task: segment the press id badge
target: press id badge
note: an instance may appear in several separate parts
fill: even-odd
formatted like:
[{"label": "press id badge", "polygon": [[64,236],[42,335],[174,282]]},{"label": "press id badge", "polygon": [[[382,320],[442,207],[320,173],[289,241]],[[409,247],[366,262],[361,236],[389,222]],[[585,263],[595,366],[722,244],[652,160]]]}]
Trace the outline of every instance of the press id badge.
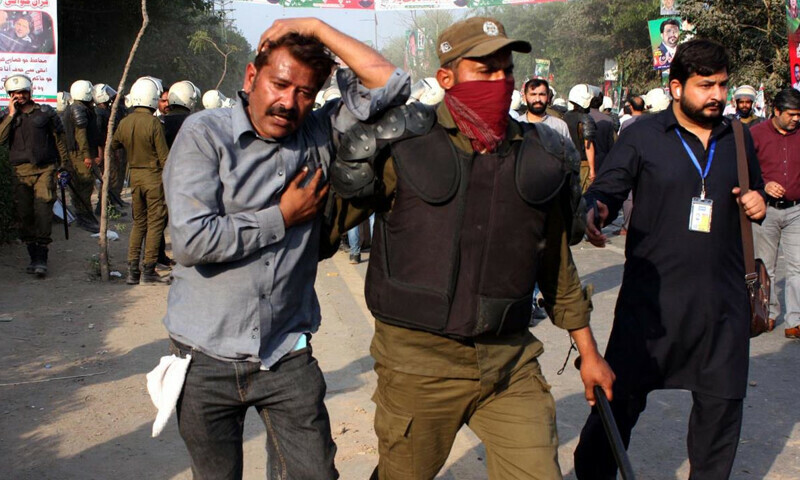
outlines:
[{"label": "press id badge", "polygon": [[698,197],[693,197],[691,204],[691,210],[689,222],[689,230],[705,233],[710,233],[710,229],[712,216],[713,202],[712,200]]}]

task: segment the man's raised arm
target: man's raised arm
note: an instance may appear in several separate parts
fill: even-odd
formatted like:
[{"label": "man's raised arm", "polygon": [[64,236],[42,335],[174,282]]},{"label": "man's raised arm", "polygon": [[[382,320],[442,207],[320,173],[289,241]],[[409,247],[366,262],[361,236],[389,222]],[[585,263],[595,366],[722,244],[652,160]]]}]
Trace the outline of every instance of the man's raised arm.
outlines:
[{"label": "man's raised arm", "polygon": [[384,86],[397,68],[379,53],[365,44],[339,31],[317,18],[309,17],[276,20],[262,35],[259,42],[259,51],[264,49],[269,41],[273,41],[290,32],[294,32],[304,35],[316,37],[332,52],[340,58],[358,77],[366,88],[372,89]]}]

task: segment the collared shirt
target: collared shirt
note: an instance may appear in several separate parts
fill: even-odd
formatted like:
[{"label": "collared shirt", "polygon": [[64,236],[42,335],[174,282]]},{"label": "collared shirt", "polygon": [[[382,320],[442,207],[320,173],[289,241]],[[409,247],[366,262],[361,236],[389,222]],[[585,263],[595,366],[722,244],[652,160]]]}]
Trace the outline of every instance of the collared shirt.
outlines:
[{"label": "collared shirt", "polygon": [[326,179],[333,152],[332,137],[357,121],[367,119],[386,107],[404,103],[410,89],[408,75],[397,69],[384,87],[370,90],[361,85],[352,70],[338,70],[337,80],[343,96],[310,113],[297,132],[278,140],[259,137],[249,119],[244,96],[233,109],[206,110],[191,116],[185,121],[172,147],[164,174],[164,182],[169,210],[173,252],[179,265],[173,271],[174,280],[169,293],[165,326],[174,339],[220,359],[259,361],[268,369],[296,345],[301,335],[317,331],[320,321],[320,307],[314,290],[319,248],[320,218],[286,229],[278,204],[285,187],[306,165],[309,169],[306,182],[321,168]]},{"label": "collared shirt", "polygon": [[772,121],[766,121],[754,126],[750,130],[765,182],[774,181],[786,189],[783,199],[790,201],[800,200],[800,135],[800,127],[786,134],[781,134],[775,127]]},{"label": "collared shirt", "polygon": [[[567,124],[562,120],[546,113],[540,122],[550,127],[567,140],[571,140]],[[510,115],[516,120],[522,123],[533,123],[527,118],[527,114],[519,114],[514,111],[510,111]]]}]

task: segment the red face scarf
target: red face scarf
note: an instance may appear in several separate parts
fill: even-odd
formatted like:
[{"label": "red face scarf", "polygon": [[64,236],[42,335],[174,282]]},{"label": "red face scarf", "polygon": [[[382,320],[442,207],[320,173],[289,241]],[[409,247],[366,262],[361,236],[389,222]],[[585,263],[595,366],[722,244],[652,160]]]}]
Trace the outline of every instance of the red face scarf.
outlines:
[{"label": "red face scarf", "polygon": [[459,130],[467,136],[471,141],[473,149],[479,152],[486,151],[493,152],[504,139],[509,119],[509,109],[514,88],[513,76],[501,80],[487,81],[471,81],[457,84],[450,89],[446,91],[445,102]]}]

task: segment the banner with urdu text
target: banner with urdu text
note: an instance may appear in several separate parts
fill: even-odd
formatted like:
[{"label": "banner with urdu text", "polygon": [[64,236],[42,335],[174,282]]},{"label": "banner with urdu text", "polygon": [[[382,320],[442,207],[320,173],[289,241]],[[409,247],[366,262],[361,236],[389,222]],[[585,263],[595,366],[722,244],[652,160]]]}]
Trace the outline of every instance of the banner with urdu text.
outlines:
[{"label": "banner with urdu text", "polygon": [[[0,0],[0,83],[0,87],[10,75],[23,74],[32,79],[32,96],[35,101],[55,105],[57,92],[57,69],[58,65],[57,50],[57,15],[56,0]],[[0,103],[7,103],[8,95],[3,89],[0,93]]]},{"label": "banner with urdu text", "polygon": [[445,9],[475,8],[504,5],[529,4],[534,4],[554,2],[566,2],[566,0],[243,0],[255,3],[293,8],[301,7],[306,8],[324,8],[347,9],[376,10],[382,11],[389,10]]}]

